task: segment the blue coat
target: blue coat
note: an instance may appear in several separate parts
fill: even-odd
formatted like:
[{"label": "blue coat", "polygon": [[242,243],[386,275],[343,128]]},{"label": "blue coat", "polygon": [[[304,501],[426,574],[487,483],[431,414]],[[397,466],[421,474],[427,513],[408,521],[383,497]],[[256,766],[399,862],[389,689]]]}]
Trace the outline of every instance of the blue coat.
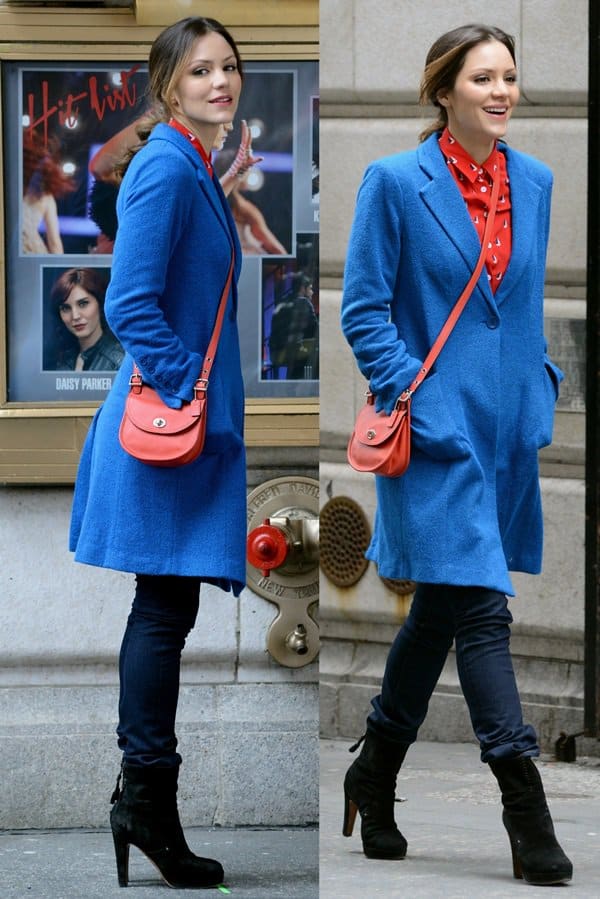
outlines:
[{"label": "blue coat", "polygon": [[[512,212],[512,254],[502,283],[493,295],[485,270],[431,374],[417,391],[412,402],[412,454],[408,472],[398,479],[376,477],[378,505],[373,539],[366,555],[377,563],[382,576],[456,585],[476,585],[513,594],[509,571],[540,572],[542,551],[542,518],[537,456],[539,448],[551,443],[555,402],[562,373],[548,360],[543,333],[544,272],[548,238],[552,176],[547,166],[502,144],[510,180]],[[381,405],[389,411],[400,393],[412,381],[477,262],[481,245],[466,206],[433,134],[415,150],[378,160],[367,169],[359,193],[347,256],[341,324],[362,372]]]},{"label": "blue coat", "polygon": [[[245,582],[246,488],[243,436],[244,399],[236,316],[241,251],[232,217],[217,179],[211,181],[195,148],[179,133],[165,124],[156,125],[146,146],[133,158],[120,189],[117,208],[119,224],[105,309],[109,325],[127,353],[107,399],[94,418],[84,446],[76,485],[71,526],[71,545],[77,561],[136,573],[199,576],[239,593]],[[235,275],[208,391],[207,437],[204,452],[195,462],[176,468],[156,468],[134,460],[119,445],[118,432],[134,358],[144,378],[173,409],[191,396],[212,331],[233,248],[236,253]]]}]

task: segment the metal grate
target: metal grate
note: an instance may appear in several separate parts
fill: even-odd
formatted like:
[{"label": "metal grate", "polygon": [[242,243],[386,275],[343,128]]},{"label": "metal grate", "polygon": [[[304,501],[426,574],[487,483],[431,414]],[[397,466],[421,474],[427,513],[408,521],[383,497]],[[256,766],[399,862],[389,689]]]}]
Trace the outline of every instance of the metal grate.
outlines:
[{"label": "metal grate", "polygon": [[340,496],[327,501],[320,514],[320,566],[327,578],[339,587],[350,587],[359,581],[368,567],[368,561],[364,557],[364,553],[370,541],[370,526],[360,505],[348,497]]},{"label": "metal grate", "polygon": [[380,576],[380,578],[387,588],[396,594],[401,596],[405,596],[414,593],[417,584],[414,581],[401,579],[394,579]]}]

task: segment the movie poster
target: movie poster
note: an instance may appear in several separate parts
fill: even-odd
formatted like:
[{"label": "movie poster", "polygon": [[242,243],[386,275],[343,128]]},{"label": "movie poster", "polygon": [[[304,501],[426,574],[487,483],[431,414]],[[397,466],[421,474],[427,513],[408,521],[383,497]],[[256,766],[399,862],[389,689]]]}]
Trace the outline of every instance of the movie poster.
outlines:
[{"label": "movie poster", "polygon": [[[4,62],[1,68],[3,81],[6,235],[7,402],[96,403],[105,397],[125,352],[105,322],[103,307],[117,225],[116,204],[119,183],[113,165],[137,140],[135,126],[148,109],[146,64]],[[241,137],[241,121],[245,120],[250,128],[254,155],[263,158],[227,196],[245,255],[239,285],[239,324],[246,391],[249,396],[315,396],[318,392],[318,79],[317,62],[246,63],[242,95],[233,130],[213,157],[217,175],[221,178],[233,160]],[[310,324],[303,338],[308,355],[303,366],[274,349],[285,315],[275,319],[275,337],[272,323],[276,308],[307,277],[312,283],[302,289],[308,299]],[[290,344],[298,341],[298,316],[290,318]]]}]

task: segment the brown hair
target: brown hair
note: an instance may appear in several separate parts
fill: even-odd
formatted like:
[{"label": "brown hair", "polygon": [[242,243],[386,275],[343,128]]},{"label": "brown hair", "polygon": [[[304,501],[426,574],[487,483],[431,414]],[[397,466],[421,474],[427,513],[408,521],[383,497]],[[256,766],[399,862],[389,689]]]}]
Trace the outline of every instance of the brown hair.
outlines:
[{"label": "brown hair", "polygon": [[53,284],[50,296],[50,301],[53,310],[60,319],[60,307],[67,299],[75,286],[79,286],[96,299],[100,308],[101,320],[105,323],[103,309],[107,283],[103,275],[92,268],[73,268],[64,272]]},{"label": "brown hair", "polygon": [[236,43],[226,28],[215,19],[202,17],[188,17],[177,22],[162,31],[155,40],[149,53],[149,79],[148,92],[151,102],[150,112],[140,120],[136,130],[141,143],[127,151],[123,160],[115,166],[115,173],[122,178],[132,158],[147,141],[152,129],[160,122],[167,122],[172,115],[171,96],[174,88],[183,72],[197,39],[212,33],[220,34],[231,47],[236,59],[239,74],[243,79],[243,65]]},{"label": "brown hair", "polygon": [[452,89],[468,52],[474,47],[482,42],[495,40],[503,44],[507,49],[516,65],[516,60],[514,38],[499,28],[477,24],[469,24],[452,30],[439,37],[431,47],[427,55],[424,72],[421,80],[419,101],[423,105],[430,103],[439,109],[437,119],[423,130],[419,136],[421,142],[435,132],[443,130],[448,123],[447,111],[440,104],[437,98],[440,91]]}]

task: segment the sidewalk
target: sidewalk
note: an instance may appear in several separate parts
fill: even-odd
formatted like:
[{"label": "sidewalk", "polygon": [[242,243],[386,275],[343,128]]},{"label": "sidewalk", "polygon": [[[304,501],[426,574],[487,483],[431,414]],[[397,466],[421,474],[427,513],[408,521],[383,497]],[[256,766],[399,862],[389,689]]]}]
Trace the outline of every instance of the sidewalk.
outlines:
[{"label": "sidewalk", "polygon": [[[380,896],[390,899],[468,899],[505,899],[540,895],[522,881],[513,879],[509,843],[502,824],[497,785],[486,765],[481,764],[476,745],[419,743],[412,747],[400,772],[396,796],[407,799],[396,806],[396,820],[408,843],[408,858],[398,861],[367,859],[362,852],[358,816],[352,839],[341,836],[343,804],[342,776],[354,757],[347,752],[351,742],[324,741],[321,745],[320,899],[375,899]],[[600,894],[600,759],[579,759],[576,764],[539,762],[559,841],[574,864],[574,880],[560,893],[569,899],[598,899]]]},{"label": "sidewalk", "polygon": [[[409,843],[408,857],[401,861],[368,860],[361,851],[358,818],[352,839],[341,837],[343,802],[342,779],[352,757],[347,751],[350,742],[323,741],[321,747],[320,887],[317,863],[317,831],[313,828],[266,829],[185,829],[193,851],[220,859],[226,869],[226,885],[233,899],[376,899],[379,895],[394,899],[505,899],[537,895],[521,881],[513,880],[508,840],[501,823],[498,790],[487,768],[480,763],[475,745],[419,743],[412,748],[400,773],[397,794],[407,800],[396,806],[396,818]],[[78,831],[0,832],[0,894],[3,899],[120,899],[127,895],[118,887],[111,834],[107,831]],[[540,762],[540,766],[559,838],[574,864],[574,878],[564,895],[572,899],[597,899],[600,895],[600,759],[581,759],[575,764]],[[130,866],[132,899],[152,899],[191,895],[191,891],[169,890],[145,857],[132,848]],[[214,889],[201,894],[216,897],[225,894]]]},{"label": "sidewalk", "polygon": [[[163,882],[150,862],[133,847],[130,853],[130,893],[118,887],[112,839],[109,831],[34,831],[0,832],[0,896],[4,899],[122,899],[131,895],[131,899],[151,899],[198,896],[220,897],[227,895],[216,889],[197,891],[171,889]],[[198,854],[219,859],[226,870],[226,884],[232,899],[318,899],[318,836],[315,828],[268,829],[217,829],[185,828],[190,848]]]}]

